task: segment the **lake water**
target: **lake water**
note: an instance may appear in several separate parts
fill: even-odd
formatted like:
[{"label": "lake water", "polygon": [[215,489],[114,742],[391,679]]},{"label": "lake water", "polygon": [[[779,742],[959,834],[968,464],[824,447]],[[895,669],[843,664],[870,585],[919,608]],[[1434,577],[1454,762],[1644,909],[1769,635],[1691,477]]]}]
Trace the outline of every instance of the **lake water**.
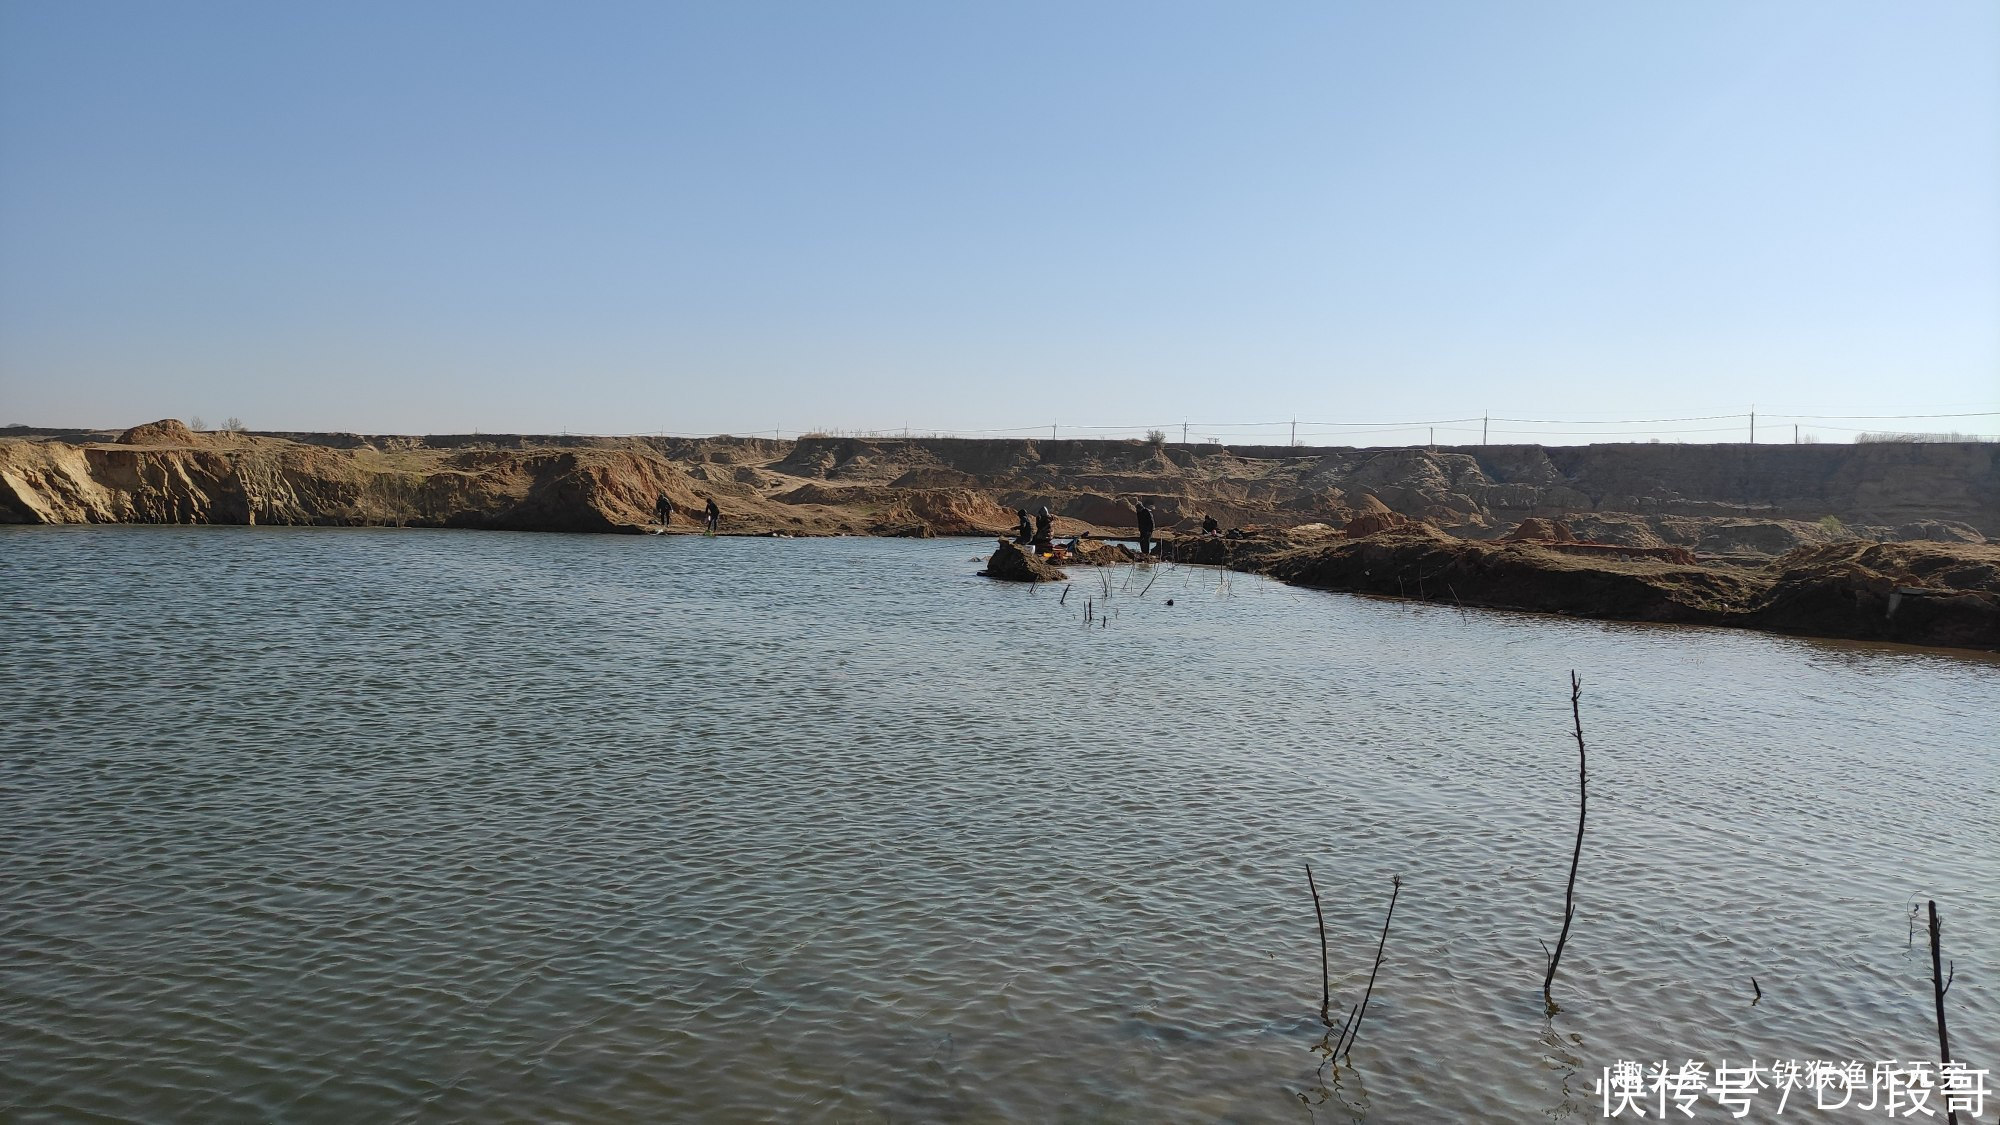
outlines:
[{"label": "lake water", "polygon": [[[1935,1059],[1928,953],[1909,909],[1935,897],[1958,978],[1947,1003],[1957,1055],[2000,1071],[2000,664],[1989,656],[1438,608],[1313,592],[1192,567],[1076,573],[1069,594],[976,579],[984,541],[762,540],[318,529],[0,527],[0,1118],[236,1121],[1402,1121],[1599,1119],[1592,1081],[1615,1060]],[[1323,1065],[1319,951],[1304,862],[1324,896],[1336,1005],[1364,988],[1394,874],[1405,882],[1351,1067]],[[1559,930],[1578,800],[1567,675],[1581,674],[1592,793],[1573,932],[1546,1018],[1540,945]]]}]

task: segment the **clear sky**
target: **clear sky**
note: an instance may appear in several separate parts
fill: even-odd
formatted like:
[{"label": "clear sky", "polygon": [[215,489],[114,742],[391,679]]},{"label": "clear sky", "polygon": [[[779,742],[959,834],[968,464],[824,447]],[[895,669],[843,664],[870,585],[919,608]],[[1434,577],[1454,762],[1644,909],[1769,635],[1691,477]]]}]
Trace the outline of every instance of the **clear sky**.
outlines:
[{"label": "clear sky", "polygon": [[[1245,436],[1225,424],[1297,419],[1319,441],[1331,423],[1501,417],[1617,419],[1760,412],[1776,441],[1782,415],[2000,411],[2000,5],[1988,0],[1737,2],[904,2],[145,2],[0,0],[0,423],[122,425],[164,416],[240,417],[253,429],[588,432],[1148,426]],[[1935,421],[1822,420],[1829,441],[1860,427],[2000,432],[1997,416]],[[1707,441],[1730,420],[1650,426]]]}]

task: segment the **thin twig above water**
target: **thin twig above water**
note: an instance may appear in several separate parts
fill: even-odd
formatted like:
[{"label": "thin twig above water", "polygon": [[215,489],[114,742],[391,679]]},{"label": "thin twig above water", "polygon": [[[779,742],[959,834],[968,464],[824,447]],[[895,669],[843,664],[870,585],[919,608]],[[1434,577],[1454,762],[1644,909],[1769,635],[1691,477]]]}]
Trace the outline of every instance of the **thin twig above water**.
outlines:
[{"label": "thin twig above water", "polygon": [[1362,1000],[1350,1019],[1351,1026],[1343,1026],[1343,1042],[1336,1042],[1333,1057],[1345,1057],[1351,1055],[1351,1050],[1366,1012],[1373,988],[1383,960],[1386,941],[1401,885],[1400,876],[1394,876],[1392,880],[1392,898],[1386,913],[1375,960]]},{"label": "thin twig above water", "polygon": [[1579,816],[1571,870],[1567,885],[1563,925],[1554,950],[1547,955],[1544,989],[1545,1004],[1551,1015],[1557,1009],[1552,997],[1552,984],[1569,935],[1575,912],[1575,889],[1587,814],[1587,756],[1580,718],[1580,680],[1576,673],[1571,671],[1572,695],[1571,699],[1575,738],[1579,755]]}]

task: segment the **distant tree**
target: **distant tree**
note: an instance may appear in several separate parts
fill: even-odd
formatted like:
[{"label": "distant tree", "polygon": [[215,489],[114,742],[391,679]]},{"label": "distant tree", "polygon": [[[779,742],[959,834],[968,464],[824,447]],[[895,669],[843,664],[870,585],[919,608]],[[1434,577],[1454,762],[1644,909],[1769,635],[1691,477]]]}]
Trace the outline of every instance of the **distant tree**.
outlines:
[{"label": "distant tree", "polygon": [[188,421],[188,425],[189,429],[197,432],[206,430],[206,424],[203,418],[198,415],[191,415]]},{"label": "distant tree", "polygon": [[1163,446],[1166,441],[1166,436],[1165,432],[1159,429],[1152,429],[1147,431],[1146,436],[1146,441],[1150,444],[1156,447]]},{"label": "distant tree", "polygon": [[233,433],[241,433],[246,432],[247,428],[243,422],[238,417],[232,416],[225,420],[223,424],[223,429],[228,432]]}]

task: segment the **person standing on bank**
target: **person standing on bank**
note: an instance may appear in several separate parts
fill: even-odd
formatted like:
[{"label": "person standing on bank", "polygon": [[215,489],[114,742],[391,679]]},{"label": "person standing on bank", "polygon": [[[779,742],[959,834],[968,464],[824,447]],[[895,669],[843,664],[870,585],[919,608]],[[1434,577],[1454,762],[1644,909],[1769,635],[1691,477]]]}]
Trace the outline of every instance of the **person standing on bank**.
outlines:
[{"label": "person standing on bank", "polygon": [[1024,508],[1016,509],[1017,518],[1017,534],[1016,543],[1020,545],[1028,545],[1032,543],[1034,538],[1033,526],[1029,515]]},{"label": "person standing on bank", "polygon": [[706,498],[705,515],[705,522],[708,535],[713,535],[718,531],[721,514],[719,508],[712,496]]},{"label": "person standing on bank", "polygon": [[673,504],[670,498],[664,494],[660,494],[657,499],[656,508],[657,521],[663,528],[669,525],[674,508]]},{"label": "person standing on bank", "polygon": [[1144,556],[1150,556],[1155,523],[1153,510],[1141,499],[1135,502],[1135,508],[1140,554]]}]

